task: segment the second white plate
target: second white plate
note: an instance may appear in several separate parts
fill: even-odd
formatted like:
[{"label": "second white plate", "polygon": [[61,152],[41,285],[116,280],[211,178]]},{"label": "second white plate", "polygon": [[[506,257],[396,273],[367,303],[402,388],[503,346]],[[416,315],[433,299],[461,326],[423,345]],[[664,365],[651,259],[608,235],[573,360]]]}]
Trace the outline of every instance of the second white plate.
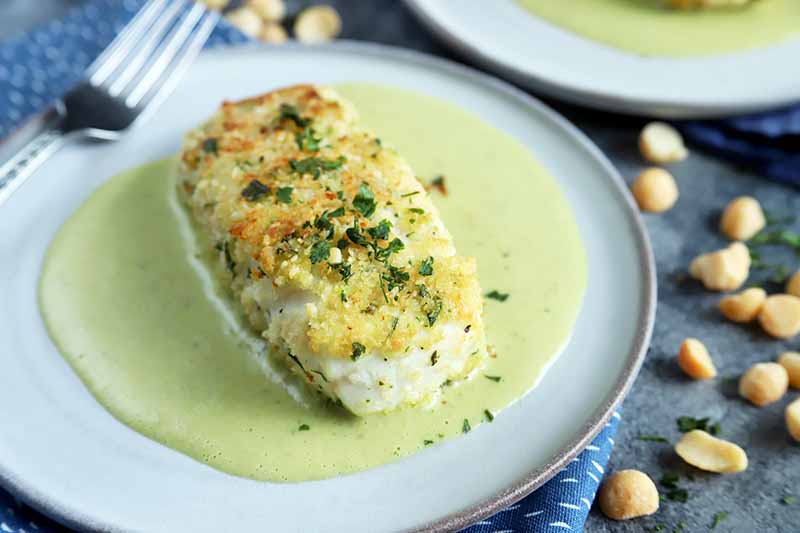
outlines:
[{"label": "second white plate", "polygon": [[607,46],[571,33],[537,17],[521,7],[513,0],[495,0],[489,3],[466,0],[429,1],[423,0],[406,0],[408,4],[434,33],[469,59],[532,90],[583,105],[620,112],[674,118],[718,117],[775,107],[800,100],[800,39],[796,38],[776,45],[731,54],[686,58],[646,57]]}]

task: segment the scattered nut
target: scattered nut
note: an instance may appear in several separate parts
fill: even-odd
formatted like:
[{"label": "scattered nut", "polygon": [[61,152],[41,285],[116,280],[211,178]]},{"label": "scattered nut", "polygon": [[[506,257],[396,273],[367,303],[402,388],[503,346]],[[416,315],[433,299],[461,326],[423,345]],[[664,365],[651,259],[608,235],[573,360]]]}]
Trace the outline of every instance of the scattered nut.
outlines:
[{"label": "scattered nut", "polygon": [[791,276],[787,282],[786,287],[786,293],[795,296],[800,297],[800,269]]},{"label": "scattered nut", "polygon": [[800,442],[800,398],[796,399],[788,405],[785,411],[785,419],[788,430],[793,439]]},{"label": "scattered nut", "polygon": [[223,10],[229,4],[230,0],[197,0],[201,3],[205,4],[209,9],[218,10]]},{"label": "scattered nut", "polygon": [[679,191],[676,183],[673,177],[670,173],[663,169],[652,167],[641,172],[632,185],[632,193],[637,203],[642,211],[651,212],[663,212],[668,210],[673,207],[679,196]]},{"label": "scattered nut", "polygon": [[789,384],[792,388],[800,389],[800,353],[796,352],[785,352],[779,357],[778,362],[786,371],[788,376]]},{"label": "scattered nut", "polygon": [[247,0],[247,6],[259,15],[265,22],[277,22],[282,20],[286,14],[286,6],[283,0]]},{"label": "scattered nut", "polygon": [[758,315],[761,308],[767,297],[766,290],[759,288],[749,288],[737,294],[723,297],[719,303],[719,308],[722,314],[728,319],[734,322],[741,323],[745,323],[753,321]]},{"label": "scattered nut", "polygon": [[598,496],[598,501],[601,511],[609,518],[616,520],[624,520],[654,514],[659,509],[659,495],[655,484],[647,474],[636,470],[622,470],[614,474],[605,481],[601,487]]},{"label": "scattered nut", "polygon": [[755,405],[761,407],[778,401],[787,392],[789,380],[787,371],[784,367],[776,363],[769,362],[754,364],[739,380],[739,394]]},{"label": "scattered nut", "polygon": [[723,234],[732,240],[745,241],[750,239],[763,229],[766,225],[766,218],[758,200],[749,196],[742,196],[733,200],[728,204],[723,213],[720,224],[720,228]]},{"label": "scattered nut", "polygon": [[639,137],[639,148],[642,155],[646,160],[653,163],[660,164],[675,162],[685,159],[688,155],[688,151],[685,146],[684,141],[681,135],[675,128],[668,124],[663,122],[651,122],[644,127]]},{"label": "scattered nut", "polygon": [[738,289],[746,280],[749,274],[751,260],[748,248],[740,242],[736,242],[724,249],[700,255],[693,260],[689,269],[691,276],[702,281],[705,287],[710,290],[721,291],[729,291]]},{"label": "scattered nut", "polygon": [[744,471],[748,465],[747,455],[742,448],[735,444],[715,437],[702,430],[692,430],[684,435],[675,446],[676,453],[689,464],[703,470],[718,473],[734,473]]},{"label": "scattered nut", "polygon": [[693,379],[698,380],[703,380],[712,378],[716,376],[717,372],[712,360],[705,346],[699,340],[692,338],[687,338],[681,345],[678,356],[678,364],[683,371]]},{"label": "scattered nut", "polygon": [[232,11],[226,15],[226,19],[237,28],[244,33],[252,37],[258,37],[263,28],[263,22],[260,16],[254,11],[247,7],[241,7]]},{"label": "scattered nut", "polygon": [[288,34],[284,27],[279,24],[273,23],[267,23],[264,27],[259,37],[262,41],[273,44],[284,44],[288,39]]},{"label": "scattered nut", "polygon": [[341,19],[337,11],[333,7],[324,5],[310,7],[304,10],[298,15],[294,25],[294,34],[297,39],[304,43],[319,43],[331,40],[338,36],[341,31],[342,25]]},{"label": "scattered nut", "polygon": [[764,303],[759,313],[758,318],[763,329],[770,335],[777,338],[786,339],[793,337],[800,332],[800,297],[784,294],[769,296]]}]

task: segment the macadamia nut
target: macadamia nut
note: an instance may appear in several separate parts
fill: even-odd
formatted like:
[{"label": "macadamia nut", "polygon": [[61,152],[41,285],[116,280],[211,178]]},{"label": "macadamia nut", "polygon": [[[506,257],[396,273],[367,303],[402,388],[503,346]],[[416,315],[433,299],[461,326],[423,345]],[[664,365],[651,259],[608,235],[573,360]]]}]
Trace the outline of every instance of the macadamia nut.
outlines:
[{"label": "macadamia nut", "polygon": [[700,255],[693,260],[689,269],[691,276],[702,281],[705,287],[710,290],[721,291],[729,291],[738,289],[746,280],[749,275],[751,260],[748,248],[740,242],[736,242],[724,249]]},{"label": "macadamia nut", "polygon": [[655,484],[647,474],[636,470],[622,470],[614,474],[605,481],[599,490],[598,501],[601,511],[609,518],[616,520],[624,520],[654,514],[659,509],[659,495]]},{"label": "macadamia nut", "polygon": [[759,363],[753,366],[739,379],[739,394],[755,405],[761,407],[778,401],[787,392],[789,380],[787,370],[778,363],[767,362],[769,363]]},{"label": "macadamia nut", "polygon": [[788,376],[789,384],[792,388],[800,389],[800,353],[796,352],[785,352],[779,357],[778,362],[786,371]]},{"label": "macadamia nut", "polygon": [[755,198],[748,196],[743,196],[735,199],[728,204],[723,213],[720,224],[720,229],[725,236],[733,240],[746,241],[750,239],[763,229],[766,225],[766,218],[759,202]]},{"label": "macadamia nut", "polygon": [[788,339],[800,333],[800,297],[784,294],[769,296],[764,303],[759,313],[759,321],[765,332],[774,337],[782,339]]},{"label": "macadamia nut", "polygon": [[258,37],[263,28],[263,22],[260,16],[254,11],[246,7],[242,7],[232,11],[226,15],[226,18],[231,24],[244,33],[252,37]]},{"label": "macadamia nut", "polygon": [[749,288],[737,294],[723,297],[719,303],[719,308],[722,314],[728,319],[734,322],[741,323],[751,322],[757,318],[763,304],[766,300],[767,294],[765,290],[761,288]]},{"label": "macadamia nut", "polygon": [[297,39],[304,43],[319,43],[329,41],[335,38],[340,34],[342,27],[342,21],[337,11],[331,6],[320,5],[311,7],[303,10],[297,18],[294,25],[294,34]]},{"label": "macadamia nut", "polygon": [[664,169],[656,168],[649,168],[641,172],[632,185],[632,193],[637,203],[642,211],[651,212],[663,212],[668,210],[673,207],[679,196],[679,191],[676,183],[672,175]]},{"label": "macadamia nut", "polygon": [[265,22],[279,22],[286,16],[286,6],[284,0],[247,0],[247,6],[259,15]]},{"label": "macadamia nut", "polygon": [[692,338],[687,338],[681,345],[678,356],[678,363],[680,367],[687,375],[696,380],[703,380],[712,378],[716,376],[717,372],[712,360],[705,346],[699,340]]},{"label": "macadamia nut", "polygon": [[788,431],[794,440],[800,442],[800,398],[796,399],[788,405],[785,411],[785,418]]},{"label": "macadamia nut", "polygon": [[653,163],[660,164],[675,162],[685,159],[688,155],[688,151],[685,146],[684,141],[680,133],[672,126],[663,122],[651,122],[644,127],[639,137],[639,146],[642,156],[648,161]]},{"label": "macadamia nut", "polygon": [[747,456],[743,449],[736,444],[717,438],[702,430],[694,430],[684,434],[675,447],[676,453],[689,464],[703,470],[718,473],[735,473],[743,471],[747,468],[748,464]]},{"label": "macadamia nut", "polygon": [[259,37],[262,41],[273,44],[284,44],[288,39],[288,35],[284,27],[276,23],[267,23],[264,27]]}]

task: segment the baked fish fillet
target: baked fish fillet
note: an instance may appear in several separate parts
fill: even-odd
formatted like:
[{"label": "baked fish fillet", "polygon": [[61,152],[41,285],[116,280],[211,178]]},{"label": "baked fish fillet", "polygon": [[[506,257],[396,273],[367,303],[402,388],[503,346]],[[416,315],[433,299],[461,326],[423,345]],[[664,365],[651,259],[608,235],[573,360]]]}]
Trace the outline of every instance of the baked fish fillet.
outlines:
[{"label": "baked fish fillet", "polygon": [[427,193],[407,163],[369,131],[360,126],[354,107],[330,89],[301,84],[238,102],[226,102],[210,120],[186,136],[180,159],[181,190],[201,231],[206,233],[214,244],[231,290],[254,328],[272,345],[273,349],[311,387],[358,415],[392,410],[407,404],[424,404],[436,400],[443,384],[466,378],[484,363],[487,353],[482,316],[482,299],[474,259],[457,256],[452,239]]}]

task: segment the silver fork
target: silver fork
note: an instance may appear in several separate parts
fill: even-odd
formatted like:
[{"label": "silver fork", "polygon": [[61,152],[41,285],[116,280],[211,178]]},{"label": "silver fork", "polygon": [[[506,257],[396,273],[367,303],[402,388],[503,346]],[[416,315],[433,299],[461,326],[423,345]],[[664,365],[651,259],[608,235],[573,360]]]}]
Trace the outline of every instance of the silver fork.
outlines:
[{"label": "silver fork", "polygon": [[35,172],[35,170],[48,158],[67,142],[75,139],[116,140],[135,123],[153,111],[157,106],[174,88],[183,73],[200,51],[219,19],[218,12],[207,10],[199,1],[186,11],[184,0],[149,0],[99,57],[89,66],[81,82],[45,113],[43,130],[0,167],[0,206]]}]

